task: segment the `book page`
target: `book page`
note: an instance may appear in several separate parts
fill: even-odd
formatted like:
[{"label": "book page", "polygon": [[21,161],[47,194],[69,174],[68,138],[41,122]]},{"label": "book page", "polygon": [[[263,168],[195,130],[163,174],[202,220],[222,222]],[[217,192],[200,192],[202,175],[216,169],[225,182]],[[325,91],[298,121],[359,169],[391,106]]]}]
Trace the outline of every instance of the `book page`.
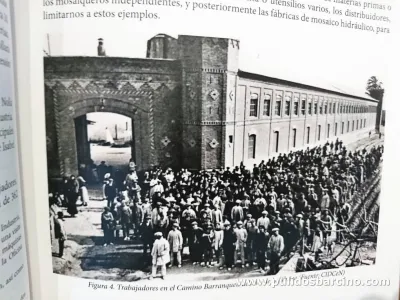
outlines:
[{"label": "book page", "polygon": [[391,64],[396,10],[393,1],[291,1],[271,0],[237,1],[121,0],[75,1],[49,0],[43,3],[41,17],[43,21],[42,49],[44,97],[34,100],[45,112],[46,149],[47,161],[36,159],[47,166],[48,203],[51,240],[41,246],[51,249],[54,278],[59,299],[123,299],[157,297],[163,292],[174,298],[199,297],[248,297],[249,293],[285,299],[290,295],[310,299],[363,299],[367,297],[393,298],[398,288],[398,239],[391,232],[398,224],[393,177],[397,165],[393,155],[397,139],[391,134],[397,127],[394,113],[397,107]]},{"label": "book page", "polygon": [[24,223],[24,217],[22,209],[22,201],[20,191],[20,186],[16,118],[17,120],[14,83],[13,33],[12,29],[13,15],[11,15],[10,2],[8,1],[0,1],[0,121],[0,299],[20,300],[25,299],[30,299],[29,288],[28,266],[26,258],[27,253],[26,249]]}]

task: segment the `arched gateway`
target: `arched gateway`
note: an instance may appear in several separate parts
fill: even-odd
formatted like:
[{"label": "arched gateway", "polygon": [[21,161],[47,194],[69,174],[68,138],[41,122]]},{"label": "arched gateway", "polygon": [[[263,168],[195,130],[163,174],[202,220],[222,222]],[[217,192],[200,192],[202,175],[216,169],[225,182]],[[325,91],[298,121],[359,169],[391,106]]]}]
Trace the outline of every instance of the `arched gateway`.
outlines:
[{"label": "arched gateway", "polygon": [[[87,137],[86,114],[93,112],[110,112],[120,114],[131,118],[133,143],[132,148],[132,156],[140,169],[147,169],[154,165],[173,165],[177,163],[180,151],[179,146],[179,131],[176,127],[178,123],[173,121],[180,118],[180,101],[181,95],[179,82],[181,74],[179,68],[174,61],[160,61],[141,59],[106,57],[50,57],[45,59],[45,82],[46,116],[48,159],[49,175],[53,177],[78,173],[78,167],[87,164],[90,160],[90,149]],[[161,118],[162,114],[169,117]]]}]

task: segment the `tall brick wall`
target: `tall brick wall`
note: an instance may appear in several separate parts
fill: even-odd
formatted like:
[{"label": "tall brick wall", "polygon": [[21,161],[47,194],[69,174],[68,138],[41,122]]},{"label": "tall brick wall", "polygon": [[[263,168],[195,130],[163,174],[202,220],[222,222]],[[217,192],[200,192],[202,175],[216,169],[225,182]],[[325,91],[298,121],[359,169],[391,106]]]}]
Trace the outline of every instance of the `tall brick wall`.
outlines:
[{"label": "tall brick wall", "polygon": [[[184,36],[179,36],[180,58],[182,62],[183,84],[182,102],[184,126],[183,130],[184,148],[184,162],[190,167],[208,169],[225,167],[226,149],[230,146],[227,140],[226,122],[227,118],[233,119],[234,96],[236,84],[235,76],[237,72],[239,43],[229,39],[219,38]],[[233,152],[229,152],[228,157],[230,161],[233,157]],[[184,143],[188,139],[197,146],[191,146],[190,143]],[[228,133],[232,134],[232,123]]]},{"label": "tall brick wall", "polygon": [[195,37],[183,36],[178,37],[179,49],[179,55],[182,66],[182,123],[182,149],[183,153],[182,162],[184,167],[196,169],[200,169],[201,167],[202,139],[201,126],[201,117],[202,81],[202,70],[201,72],[202,50],[201,39]]},{"label": "tall brick wall", "polygon": [[[135,159],[140,169],[147,169],[153,165],[164,164],[171,165],[180,163],[180,130],[176,128],[181,116],[180,104],[181,100],[180,84],[181,80],[180,64],[176,61],[119,58],[111,57],[46,57],[44,62],[45,68],[46,110],[46,123],[52,144],[48,147],[49,169],[52,176],[77,173],[78,163],[78,148],[76,144],[76,136],[75,119],[91,112],[111,112],[121,114],[132,118],[134,125]],[[55,130],[51,130],[52,124],[56,124]]]}]

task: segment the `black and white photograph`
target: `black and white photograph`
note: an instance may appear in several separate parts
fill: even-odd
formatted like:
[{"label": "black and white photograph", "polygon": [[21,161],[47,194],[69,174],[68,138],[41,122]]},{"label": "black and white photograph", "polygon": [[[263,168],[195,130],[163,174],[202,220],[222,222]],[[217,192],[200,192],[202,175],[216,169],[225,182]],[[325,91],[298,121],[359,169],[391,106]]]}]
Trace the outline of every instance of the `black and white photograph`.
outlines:
[{"label": "black and white photograph", "polygon": [[270,29],[267,35],[250,34],[237,23],[236,29],[198,27],[192,33],[186,28],[144,28],[140,31],[71,32],[60,35],[48,33],[43,38],[49,217],[51,235],[54,273],[82,278],[118,281],[203,281],[264,276],[353,267],[367,267],[375,264],[378,238],[382,163],[384,155],[385,121],[384,89],[385,67],[369,54],[379,51],[379,45],[368,45],[368,51],[338,55],[344,46],[323,36],[314,41],[298,36],[288,36]]}]

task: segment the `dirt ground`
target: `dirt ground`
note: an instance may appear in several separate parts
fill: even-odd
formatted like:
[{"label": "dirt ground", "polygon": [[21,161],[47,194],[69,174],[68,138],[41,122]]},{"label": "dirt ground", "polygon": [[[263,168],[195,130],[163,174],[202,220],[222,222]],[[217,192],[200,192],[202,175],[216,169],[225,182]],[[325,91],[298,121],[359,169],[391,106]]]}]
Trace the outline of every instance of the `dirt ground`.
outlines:
[{"label": "dirt ground", "polygon": [[[57,241],[53,241],[53,268],[55,273],[90,279],[95,279],[121,281],[134,281],[148,278],[150,270],[149,259],[143,256],[143,251],[140,241],[121,241],[112,246],[103,246],[103,235],[100,222],[101,213],[107,202],[102,199],[100,186],[89,188],[90,202],[87,207],[79,206],[80,211],[76,218],[68,218],[68,213],[65,222],[65,227],[68,234],[68,240],[66,244],[65,254],[63,258],[57,258],[58,249]],[[224,279],[230,278],[261,276],[256,267],[235,268],[231,271],[221,270],[217,267],[207,268],[199,266],[193,266],[184,256],[182,268],[173,267],[167,270],[167,280],[175,280],[190,281]],[[92,156],[97,163],[103,160],[112,165],[126,164],[130,157],[130,148],[113,148],[98,146],[92,146]],[[361,138],[357,142],[347,145],[348,149],[352,151],[379,145],[384,142],[374,135],[371,139],[367,136]],[[361,250],[363,259],[372,260],[375,255],[376,248],[372,245]],[[334,253],[340,251],[342,246],[338,245],[334,248]]]},{"label": "dirt ground", "polygon": [[[61,274],[80,277],[90,279],[95,279],[121,281],[132,281],[148,278],[150,270],[149,261],[149,256],[144,257],[142,245],[139,240],[127,241],[121,240],[114,245],[110,246],[103,246],[103,233],[100,226],[100,215],[107,202],[102,200],[98,189],[90,189],[91,200],[89,206],[79,208],[80,212],[76,218],[65,218],[65,227],[68,234],[68,240],[66,244],[65,254],[63,258],[56,257],[58,250],[56,240],[53,244],[53,264],[54,272]],[[210,268],[198,266],[193,266],[184,256],[182,269],[178,269],[176,266],[168,269],[168,280],[203,280],[226,279],[247,276],[245,277],[259,276],[260,274],[254,267],[236,268],[228,272],[227,270],[219,270],[217,266]]]}]

